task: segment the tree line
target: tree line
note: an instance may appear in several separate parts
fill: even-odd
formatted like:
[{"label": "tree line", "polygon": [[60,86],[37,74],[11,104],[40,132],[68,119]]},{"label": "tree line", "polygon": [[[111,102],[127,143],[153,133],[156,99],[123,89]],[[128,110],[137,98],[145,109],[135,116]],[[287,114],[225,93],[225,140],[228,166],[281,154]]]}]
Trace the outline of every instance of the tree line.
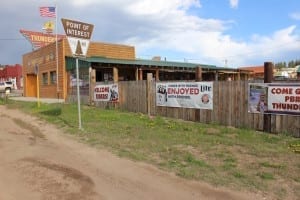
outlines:
[{"label": "tree line", "polygon": [[286,67],[291,68],[292,68],[298,65],[300,65],[300,60],[291,60],[293,61],[285,62],[279,62],[275,64],[275,68],[279,68],[277,69],[283,68],[288,68]]}]

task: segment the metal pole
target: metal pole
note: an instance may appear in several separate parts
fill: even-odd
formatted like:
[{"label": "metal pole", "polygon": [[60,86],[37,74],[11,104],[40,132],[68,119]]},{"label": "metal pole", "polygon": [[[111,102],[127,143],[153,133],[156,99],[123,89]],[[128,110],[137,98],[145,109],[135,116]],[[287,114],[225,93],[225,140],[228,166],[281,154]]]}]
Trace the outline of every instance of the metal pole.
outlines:
[{"label": "metal pole", "polygon": [[37,83],[37,105],[39,109],[40,107],[40,95],[39,82],[39,75],[37,72],[37,79],[36,77]]},{"label": "metal pole", "polygon": [[79,129],[82,129],[81,120],[81,116],[80,101],[80,96],[79,81],[79,69],[78,58],[76,58],[76,74],[77,82],[76,80],[77,84],[76,83],[77,87],[77,95],[78,111],[78,115]]},{"label": "metal pole", "polygon": [[39,79],[39,68],[37,64],[36,63],[35,67],[34,71],[35,70],[37,86],[36,89],[37,87],[37,105],[39,109],[40,105],[40,94]]},{"label": "metal pole", "polygon": [[56,74],[57,94],[59,99],[59,69],[58,65],[59,67],[58,60],[58,34],[57,36],[58,30],[57,31],[58,27],[58,19],[57,21],[58,17],[58,10],[56,2],[55,3],[55,17],[56,15],[55,24],[55,29],[56,45]]}]

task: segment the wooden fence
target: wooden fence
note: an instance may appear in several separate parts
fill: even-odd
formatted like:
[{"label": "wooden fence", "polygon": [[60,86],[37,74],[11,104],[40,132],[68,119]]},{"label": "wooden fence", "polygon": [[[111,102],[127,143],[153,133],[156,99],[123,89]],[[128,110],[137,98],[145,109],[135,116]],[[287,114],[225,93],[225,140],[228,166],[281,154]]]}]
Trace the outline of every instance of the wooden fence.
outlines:
[{"label": "wooden fence", "polygon": [[[104,108],[109,107],[114,107],[131,112],[139,112],[141,113],[161,116],[205,123],[212,123],[240,128],[246,128],[263,131],[263,114],[253,113],[248,113],[248,85],[249,81],[218,81],[213,83],[213,110],[203,110],[184,108],[177,108],[156,106],[155,89],[155,82],[151,81],[148,86],[147,81],[129,81],[127,82],[119,82],[119,102],[115,104],[102,102],[94,102],[96,106]],[[271,133],[283,133],[300,138],[300,116],[282,115],[271,115]]]}]

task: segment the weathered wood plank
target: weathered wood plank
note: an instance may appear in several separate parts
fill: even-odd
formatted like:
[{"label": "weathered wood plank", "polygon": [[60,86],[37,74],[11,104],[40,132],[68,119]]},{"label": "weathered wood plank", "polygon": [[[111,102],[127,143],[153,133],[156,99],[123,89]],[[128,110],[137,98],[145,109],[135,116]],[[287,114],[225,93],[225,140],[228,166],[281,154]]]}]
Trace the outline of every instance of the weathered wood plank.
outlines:
[{"label": "weathered wood plank", "polygon": [[[206,123],[216,123],[228,126],[243,127],[258,130],[263,130],[263,114],[248,113],[248,81],[233,81],[231,82],[214,82],[213,101],[214,101],[213,110],[200,110],[200,120],[197,122]],[[119,82],[119,87],[120,101],[118,104],[118,108],[132,112],[138,112],[147,114],[147,86],[146,81],[130,81],[128,82]],[[151,100],[150,105],[151,111],[151,115],[157,115],[161,116],[181,119],[191,121],[195,121],[195,109],[185,108],[177,108],[156,106],[155,89],[155,81],[151,86]],[[276,115],[272,115],[271,122],[273,133],[288,133],[288,134],[300,137],[300,116]],[[106,108],[107,104],[98,102],[96,105]]]}]

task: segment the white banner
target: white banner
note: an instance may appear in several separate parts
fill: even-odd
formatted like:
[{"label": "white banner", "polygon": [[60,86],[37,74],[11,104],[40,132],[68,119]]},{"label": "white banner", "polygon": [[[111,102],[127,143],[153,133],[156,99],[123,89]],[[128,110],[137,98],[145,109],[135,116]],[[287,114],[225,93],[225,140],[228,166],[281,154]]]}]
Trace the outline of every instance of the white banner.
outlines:
[{"label": "white banner", "polygon": [[279,85],[269,85],[268,90],[268,112],[275,112],[281,114],[289,114],[287,113],[296,114],[300,114],[300,85],[287,85],[280,84],[282,85],[277,84]]},{"label": "white banner", "polygon": [[118,88],[118,84],[111,84],[107,85],[96,85],[94,89],[94,101],[101,101],[114,102],[118,102],[119,98]]},{"label": "white banner", "polygon": [[189,108],[204,109],[208,109],[213,110],[213,82],[173,82],[171,83],[156,83],[156,106],[179,107]]}]

